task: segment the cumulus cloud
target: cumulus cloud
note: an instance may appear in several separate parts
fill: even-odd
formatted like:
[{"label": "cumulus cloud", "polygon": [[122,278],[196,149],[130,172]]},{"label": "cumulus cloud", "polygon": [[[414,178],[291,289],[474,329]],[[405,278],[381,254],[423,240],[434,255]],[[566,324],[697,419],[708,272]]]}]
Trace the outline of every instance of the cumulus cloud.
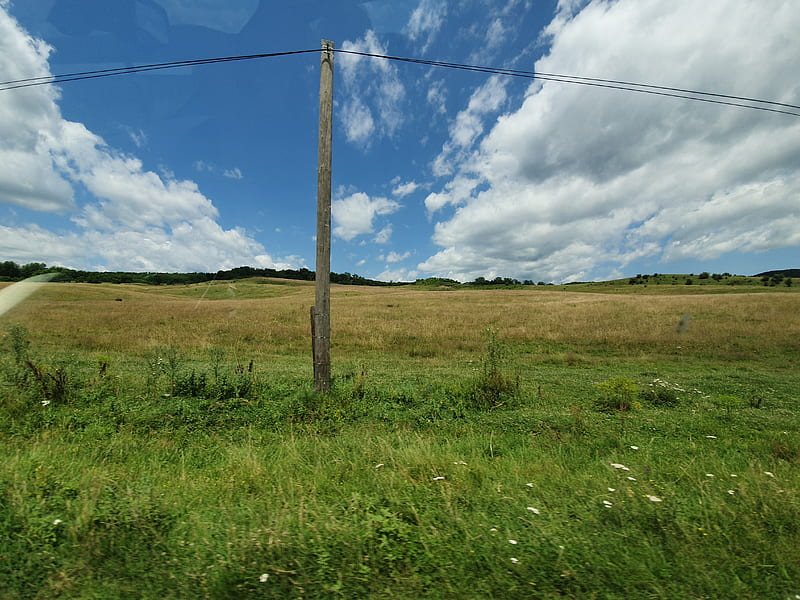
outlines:
[{"label": "cumulus cloud", "polygon": [[[338,54],[337,59],[341,67],[343,94],[345,99],[339,112],[346,138],[362,148],[368,148],[373,140],[385,137],[391,138],[402,124],[404,120],[402,105],[406,92],[398,76],[396,67],[389,61],[349,54]],[[342,45],[342,50],[385,55],[389,53],[387,47],[380,42],[375,32],[369,29],[363,36],[355,41],[345,41]]]},{"label": "cumulus cloud", "polygon": [[[458,210],[436,224],[433,240],[443,249],[419,265],[425,271],[462,279],[495,274],[546,280],[579,280],[644,257],[665,261],[687,258],[711,259],[736,249],[763,250],[800,245],[800,172],[800,119],[735,108],[550,82],[533,82],[519,108],[501,117],[486,135],[468,114],[454,124],[450,138],[432,166],[435,172],[451,178],[425,200],[428,210],[435,214],[449,204]],[[566,73],[655,83],[798,103],[798,88],[793,74],[800,57],[798,46],[786,42],[800,26],[800,15],[789,0],[767,4],[762,3],[622,0],[590,3],[562,0],[557,15],[545,31],[551,51],[535,64],[538,72]]]},{"label": "cumulus cloud", "polygon": [[[34,225],[4,226],[1,250],[6,257],[22,261],[41,260],[76,268],[103,268],[115,270],[211,270],[253,263],[265,266],[296,263],[296,258],[274,260],[242,229],[223,229],[218,223],[219,211],[193,181],[176,179],[169,171],[159,174],[147,169],[140,159],[112,148],[83,124],[63,119],[58,106],[58,89],[49,85],[0,93],[0,201],[28,209],[66,214],[72,222],[72,231],[50,231]],[[28,35],[8,13],[5,5],[0,5],[0,81],[50,75],[48,60],[52,47]],[[77,203],[75,189],[89,200]],[[208,170],[209,164],[197,162],[197,170]],[[147,135],[139,130],[135,135],[143,141]]]},{"label": "cumulus cloud", "polygon": [[417,270],[402,268],[397,269],[387,269],[374,277],[377,281],[394,282],[403,282],[414,281],[418,276],[419,272]]},{"label": "cumulus cloud", "polygon": [[[335,200],[332,204],[332,218],[334,223],[333,234],[341,239],[349,241],[358,236],[373,233],[373,222],[376,216],[392,214],[400,208],[400,204],[382,197],[372,198],[362,192],[357,192],[343,199]],[[384,244],[391,232],[391,228],[382,233],[386,238]]]},{"label": "cumulus cloud", "polygon": [[496,112],[507,98],[506,87],[508,80],[493,75],[473,93],[466,108],[458,113],[450,128],[450,137],[433,163],[433,173],[438,176],[443,176],[452,174],[456,166],[463,162],[470,153],[474,144],[484,132],[485,125],[484,120],[488,115]]},{"label": "cumulus cloud", "polygon": [[[45,135],[57,128],[60,116],[56,106],[58,91],[54,86],[27,87],[0,94],[0,197],[3,201],[27,208],[43,211],[62,211],[74,208],[74,196],[71,186],[54,167],[52,150]],[[44,42],[23,35],[14,19],[0,5],[0,80],[9,81],[49,75],[48,58],[53,49]]]}]

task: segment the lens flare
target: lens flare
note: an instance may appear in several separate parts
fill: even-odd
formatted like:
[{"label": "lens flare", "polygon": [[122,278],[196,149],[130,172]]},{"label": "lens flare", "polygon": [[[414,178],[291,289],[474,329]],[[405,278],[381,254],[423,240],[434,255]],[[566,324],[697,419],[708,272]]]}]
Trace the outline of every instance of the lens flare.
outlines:
[{"label": "lens flare", "polygon": [[0,291],[0,317],[29,296],[44,283],[51,280],[55,276],[54,272],[45,274],[37,275],[15,283],[1,290]]}]

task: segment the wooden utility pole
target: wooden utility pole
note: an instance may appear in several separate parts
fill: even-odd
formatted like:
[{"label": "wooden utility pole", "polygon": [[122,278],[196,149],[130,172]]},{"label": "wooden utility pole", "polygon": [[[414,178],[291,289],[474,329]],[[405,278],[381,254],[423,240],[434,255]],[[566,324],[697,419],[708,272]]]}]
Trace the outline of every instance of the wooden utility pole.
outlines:
[{"label": "wooden utility pole", "polygon": [[330,389],[331,376],[330,337],[330,262],[331,240],[331,188],[333,83],[334,43],[323,39],[320,66],[320,98],[318,160],[317,213],[316,259],[315,274],[315,306],[311,308],[311,320],[315,392],[325,392]]}]

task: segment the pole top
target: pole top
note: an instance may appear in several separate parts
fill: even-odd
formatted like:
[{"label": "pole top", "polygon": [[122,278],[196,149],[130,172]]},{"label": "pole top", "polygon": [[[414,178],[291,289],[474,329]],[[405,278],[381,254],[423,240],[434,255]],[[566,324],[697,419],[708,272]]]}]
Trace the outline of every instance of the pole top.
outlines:
[{"label": "pole top", "polygon": [[323,39],[324,40],[321,40],[322,49],[325,50],[330,50],[334,49],[334,42],[332,41],[327,40]]}]

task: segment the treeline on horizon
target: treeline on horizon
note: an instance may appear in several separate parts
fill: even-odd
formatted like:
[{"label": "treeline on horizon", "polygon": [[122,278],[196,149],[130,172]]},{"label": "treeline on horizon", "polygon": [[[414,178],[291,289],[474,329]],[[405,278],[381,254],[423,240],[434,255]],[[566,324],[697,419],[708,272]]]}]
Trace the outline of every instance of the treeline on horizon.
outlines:
[{"label": "treeline on horizon", "polygon": [[[48,267],[45,263],[35,262],[20,265],[12,261],[0,262],[0,281],[20,281],[33,276],[45,274],[54,274],[52,281],[57,282],[82,283],[128,283],[154,285],[183,285],[201,283],[219,280],[236,280],[257,277],[279,278],[292,280],[315,281],[315,272],[306,268],[296,269],[277,269],[243,266],[211,273],[207,272],[174,273],[152,272],[87,271],[57,266]],[[542,281],[536,282],[505,277],[496,277],[490,280],[480,276],[471,282],[463,283],[452,279],[432,277],[425,279],[417,279],[415,283],[432,286],[509,286],[554,285]],[[356,274],[331,272],[330,279],[331,283],[348,285],[385,286],[406,285],[410,282],[386,282],[366,278]],[[800,278],[800,269],[788,269],[781,271],[770,271],[753,276],[768,280],[796,277]],[[639,275],[630,279],[629,284],[646,283],[650,275]],[[732,276],[727,273],[723,276],[711,275],[716,280]],[[710,277],[705,273],[698,277],[702,280]],[[659,274],[653,274],[653,279],[657,278]]]},{"label": "treeline on horizon", "polygon": [[[204,272],[177,273],[147,272],[91,271],[76,270],[58,266],[49,267],[44,263],[36,262],[20,265],[12,261],[0,262],[0,281],[20,281],[29,277],[45,274],[55,274],[52,282],[87,283],[133,283],[153,285],[183,285],[201,283],[218,280],[236,280],[257,277],[279,278],[292,280],[315,281],[315,272],[306,268],[296,269],[284,269],[258,268],[243,266],[227,270],[220,270],[214,273]],[[530,280],[521,281],[513,278],[501,277],[490,279],[479,277],[472,282],[462,283],[456,280],[436,277],[418,279],[414,282],[388,282],[369,279],[356,274],[331,272],[330,279],[331,283],[350,285],[381,286],[397,286],[412,283],[442,286],[459,286],[463,285],[488,286],[551,285],[541,281],[536,283]]]},{"label": "treeline on horizon", "polygon": [[[19,281],[33,276],[45,274],[55,274],[53,282],[88,283],[135,283],[153,285],[181,285],[201,283],[217,280],[235,280],[256,277],[265,277],[307,281],[315,281],[315,272],[306,268],[292,269],[255,268],[247,266],[242,266],[227,270],[220,270],[214,273],[206,272],[175,273],[151,272],[85,271],[56,266],[49,267],[44,263],[29,263],[21,266],[12,261],[0,262],[0,281]],[[398,283],[377,281],[349,273],[332,273],[330,277],[332,283],[355,285],[383,286],[398,285]]]}]

